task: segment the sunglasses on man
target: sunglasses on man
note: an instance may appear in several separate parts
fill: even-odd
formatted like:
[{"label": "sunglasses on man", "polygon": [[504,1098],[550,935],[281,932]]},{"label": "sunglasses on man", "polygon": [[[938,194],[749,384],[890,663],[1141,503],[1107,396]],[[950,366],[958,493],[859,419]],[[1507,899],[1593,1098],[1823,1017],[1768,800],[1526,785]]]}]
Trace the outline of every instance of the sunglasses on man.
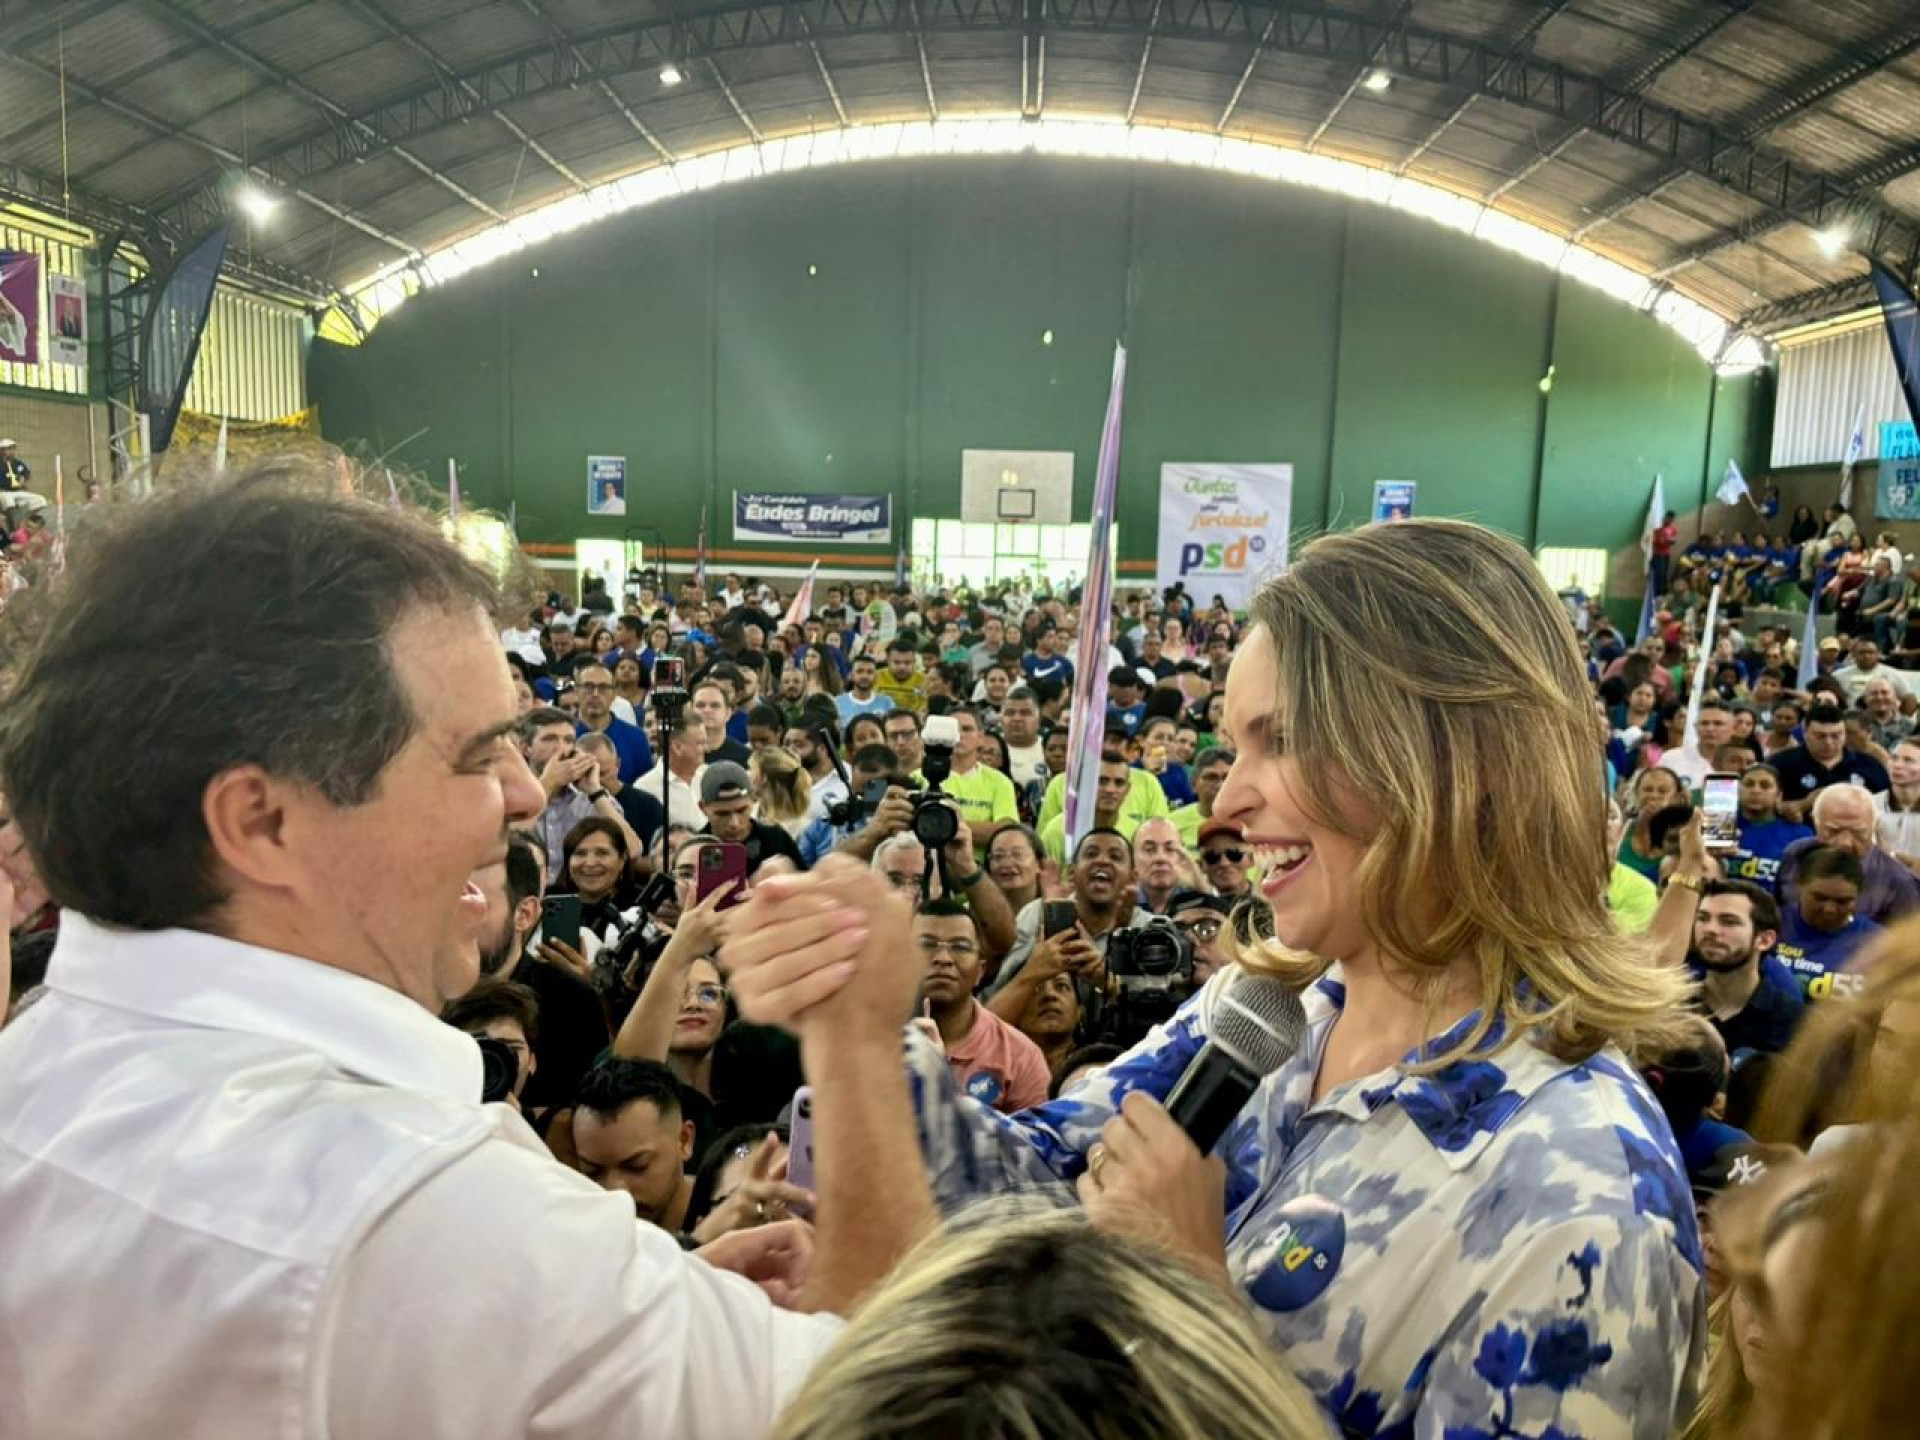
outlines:
[{"label": "sunglasses on man", "polygon": [[1222,863],[1239,864],[1244,862],[1247,851],[1238,847],[1223,847],[1215,849],[1202,850],[1202,861],[1209,866]]}]

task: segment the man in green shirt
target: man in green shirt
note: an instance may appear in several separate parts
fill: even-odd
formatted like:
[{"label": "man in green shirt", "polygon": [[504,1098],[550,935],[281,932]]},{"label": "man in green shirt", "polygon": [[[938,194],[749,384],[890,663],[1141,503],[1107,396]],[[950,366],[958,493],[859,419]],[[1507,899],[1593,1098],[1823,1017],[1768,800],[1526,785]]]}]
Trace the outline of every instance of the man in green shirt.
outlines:
[{"label": "man in green shirt", "polygon": [[958,725],[959,736],[953,751],[951,773],[942,786],[943,792],[953,801],[973,832],[977,852],[984,849],[987,837],[998,824],[1018,819],[1017,798],[1009,776],[979,761],[978,751],[982,728],[977,711],[964,707],[948,712]]},{"label": "man in green shirt", "polygon": [[1186,846],[1190,852],[1197,850],[1199,829],[1212,815],[1213,803],[1235,759],[1233,752],[1224,748],[1215,747],[1200,752],[1192,767],[1192,779],[1196,802],[1173,810],[1170,817],[1179,829]]},{"label": "man in green shirt", "polygon": [[[1131,768],[1123,750],[1109,748],[1102,753],[1095,799],[1094,828],[1113,830],[1130,843],[1136,829],[1148,819],[1167,816],[1167,808],[1163,792],[1153,778]],[[1064,805],[1062,811],[1043,824],[1039,834],[1043,851],[1064,869],[1067,864]],[[1143,775],[1158,800],[1159,809],[1151,814],[1143,813],[1136,807],[1140,793],[1132,779]]]},{"label": "man in green shirt", "polygon": [[[1133,830],[1144,820],[1170,814],[1170,807],[1157,777],[1144,770],[1129,767],[1127,796],[1119,809],[1119,822],[1114,824],[1130,841]],[[1038,815],[1038,825],[1044,842],[1047,825],[1064,813],[1066,775],[1056,773],[1048,783]],[[1127,736],[1117,727],[1103,739],[1106,749],[1119,750],[1124,757]]]}]

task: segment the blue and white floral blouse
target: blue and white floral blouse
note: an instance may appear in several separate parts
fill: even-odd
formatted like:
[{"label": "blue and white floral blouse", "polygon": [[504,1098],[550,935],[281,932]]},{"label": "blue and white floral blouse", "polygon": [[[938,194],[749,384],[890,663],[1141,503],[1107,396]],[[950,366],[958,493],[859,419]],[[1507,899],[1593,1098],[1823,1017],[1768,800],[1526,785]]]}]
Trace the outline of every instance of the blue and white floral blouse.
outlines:
[{"label": "blue and white floral blouse", "polygon": [[[1527,1042],[1423,1076],[1391,1068],[1309,1101],[1327,1034],[1346,997],[1336,968],[1303,995],[1310,1030],[1299,1054],[1262,1084],[1217,1149],[1227,1163],[1227,1265],[1274,1345],[1347,1435],[1447,1440],[1616,1440],[1666,1440],[1691,1404],[1706,1331],[1700,1238],[1686,1173],[1664,1116],[1637,1074],[1613,1047],[1572,1066]],[[1005,1117],[956,1093],[946,1064],[923,1038],[910,1039],[908,1061],[923,1145],[943,1211],[1008,1189],[1062,1188],[1083,1172],[1087,1153],[1126,1092],[1139,1089],[1163,1100],[1204,1041],[1227,971],[1128,1054],[1045,1107]],[[1471,1019],[1424,1051],[1438,1054],[1463,1034]]]}]

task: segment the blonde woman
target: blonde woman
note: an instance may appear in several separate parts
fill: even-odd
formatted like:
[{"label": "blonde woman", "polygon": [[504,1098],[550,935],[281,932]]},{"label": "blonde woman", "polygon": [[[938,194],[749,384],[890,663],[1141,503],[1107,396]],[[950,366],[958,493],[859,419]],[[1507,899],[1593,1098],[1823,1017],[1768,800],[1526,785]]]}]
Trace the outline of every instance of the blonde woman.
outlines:
[{"label": "blonde woman", "polygon": [[1815,1440],[1913,1434],[1913,1377],[1920,1372],[1920,1235],[1911,1218],[1912,1199],[1920,1183],[1920,973],[1920,919],[1890,929],[1858,962],[1865,986],[1856,998],[1822,1003],[1809,1017],[1793,1045],[1772,1065],[1756,1134],[1778,1137],[1815,1136],[1812,1159],[1750,1195],[1730,1194],[1714,1221],[1730,1293],[1715,1309],[1720,1336],[1698,1412],[1684,1440]]},{"label": "blonde woman", "polygon": [[811,784],[809,775],[793,752],[778,746],[768,746],[753,753],[750,763],[751,792],[755,798],[755,818],[763,823],[780,825],[796,838],[810,819]]},{"label": "blonde woman", "polygon": [[1318,1440],[1327,1433],[1311,1399],[1269,1352],[1245,1312],[1171,1257],[1150,1247],[1120,1243],[1089,1226],[1080,1214],[1049,1208],[1010,1216],[1004,1204],[989,1204],[948,1235],[922,1247],[861,1309],[794,1398],[773,1430],[774,1440],[890,1440],[905,1436],[1044,1436],[1051,1440],[1092,1440],[1124,1434],[1167,1440]]},{"label": "blonde woman", "polygon": [[[1273,938],[1235,946],[1239,963],[1302,988],[1309,1027],[1301,1050],[1258,1088],[1210,1159],[1203,1159],[1160,1104],[1204,1044],[1232,966],[1125,1056],[1042,1109],[1002,1118],[956,1093],[942,1058],[910,1038],[914,1124],[884,1095],[881,1019],[908,989],[887,957],[885,918],[834,913],[835,876],[792,877],[741,908],[724,955],[748,1015],[798,1025],[819,1112],[848,1111],[840,1146],[870,1167],[916,1132],[926,1142],[933,1202],[948,1210],[983,1192],[1072,1186],[1100,1224],[1139,1228],[1248,1301],[1269,1340],[1348,1433],[1667,1437],[1698,1366],[1705,1304],[1699,1231],[1685,1173],[1665,1119],[1625,1053],[1670,1031],[1690,982],[1616,927],[1603,901],[1609,874],[1603,797],[1593,782],[1593,703],[1563,610],[1524,549],[1484,529],[1448,521],[1414,521],[1320,538],[1258,593],[1228,680],[1224,729],[1236,756],[1213,810],[1242,829],[1261,866]],[[888,1256],[895,1227],[918,1220],[915,1177],[867,1169],[843,1195],[873,1256]]]}]

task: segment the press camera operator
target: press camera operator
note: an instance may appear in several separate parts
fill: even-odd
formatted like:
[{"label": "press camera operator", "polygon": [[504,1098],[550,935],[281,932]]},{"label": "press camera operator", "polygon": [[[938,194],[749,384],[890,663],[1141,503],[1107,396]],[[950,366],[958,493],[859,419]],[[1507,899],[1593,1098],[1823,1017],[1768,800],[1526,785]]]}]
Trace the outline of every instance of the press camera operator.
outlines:
[{"label": "press camera operator", "polygon": [[867,767],[881,754],[881,746],[861,751],[861,770],[855,772],[853,798],[829,808],[827,823],[859,824],[834,847],[837,852],[868,863],[882,842],[905,832],[916,836],[930,858],[921,894],[951,894],[964,900],[978,925],[990,967],[1016,942],[1012,908],[976,859],[973,832],[941,788],[949,776],[960,727],[951,717],[930,717],[918,738],[921,746],[920,773],[926,781],[925,789],[912,789],[909,778],[896,772],[876,775]]}]

